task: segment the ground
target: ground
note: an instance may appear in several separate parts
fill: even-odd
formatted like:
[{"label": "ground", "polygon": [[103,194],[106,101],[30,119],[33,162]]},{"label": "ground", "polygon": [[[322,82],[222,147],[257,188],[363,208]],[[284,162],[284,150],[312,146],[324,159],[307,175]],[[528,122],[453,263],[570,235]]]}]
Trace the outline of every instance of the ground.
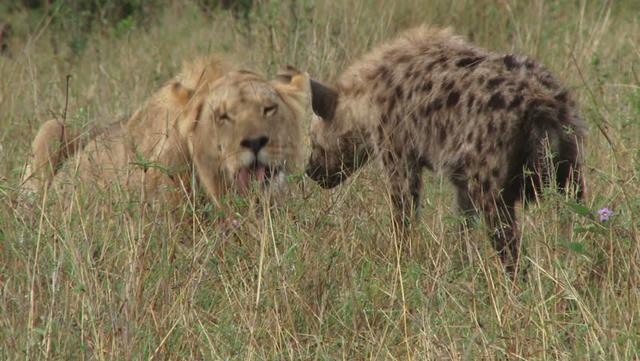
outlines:
[{"label": "ground", "polygon": [[[637,217],[640,206],[640,68],[640,5],[632,0],[609,2],[543,2],[432,0],[277,1],[257,2],[248,19],[223,12],[204,14],[194,5],[171,6],[148,23],[91,32],[83,46],[78,46],[77,34],[59,30],[53,21],[18,11],[7,16],[12,25],[11,52],[0,57],[0,306],[0,359],[8,359],[290,359],[615,359],[628,360],[640,358],[640,224]],[[301,174],[290,179],[295,191],[290,201],[268,212],[250,199],[228,199],[238,211],[251,212],[231,234],[219,232],[213,219],[222,216],[207,205],[186,206],[179,224],[163,210],[142,206],[136,193],[99,194],[89,189],[65,198],[72,206],[60,214],[58,194],[47,194],[46,206],[25,217],[12,206],[26,153],[39,124],[53,115],[65,113],[66,75],[70,74],[67,120],[76,125],[104,124],[125,117],[176,71],[185,58],[214,51],[228,52],[252,69],[272,76],[282,64],[290,64],[331,82],[346,66],[374,45],[422,22],[451,26],[479,46],[529,55],[543,63],[573,90],[589,128],[586,159],[588,195],[584,205],[578,205],[552,192],[542,204],[519,210],[529,272],[527,281],[512,283],[505,274],[481,227],[459,238],[453,190],[444,179],[430,175],[426,180],[420,221],[408,244],[400,245],[392,233],[389,199],[376,191],[384,187],[375,167],[369,166],[337,189],[325,192]],[[605,208],[614,213],[606,220],[596,212]]]}]

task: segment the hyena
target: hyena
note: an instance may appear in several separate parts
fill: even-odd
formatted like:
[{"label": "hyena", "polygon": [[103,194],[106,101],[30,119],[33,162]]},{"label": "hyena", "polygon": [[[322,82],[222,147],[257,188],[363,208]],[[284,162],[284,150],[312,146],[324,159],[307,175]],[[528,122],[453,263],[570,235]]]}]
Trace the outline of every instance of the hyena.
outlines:
[{"label": "hyena", "polygon": [[374,50],[347,69],[333,88],[312,79],[312,105],[317,117],[311,123],[312,150],[306,173],[324,188],[335,187],[372,157],[379,160],[387,176],[394,208],[394,223],[404,233],[406,223],[417,211],[423,186],[421,173],[424,168],[441,172],[447,176],[456,189],[458,210],[468,219],[480,211],[491,230],[491,238],[508,272],[515,274],[519,256],[519,235],[514,208],[517,202],[532,199],[544,185],[552,185],[563,192],[572,187],[578,199],[582,199],[584,190],[581,150],[586,129],[570,93],[546,69],[527,57],[493,52],[470,45],[447,29],[423,27],[413,29]]}]

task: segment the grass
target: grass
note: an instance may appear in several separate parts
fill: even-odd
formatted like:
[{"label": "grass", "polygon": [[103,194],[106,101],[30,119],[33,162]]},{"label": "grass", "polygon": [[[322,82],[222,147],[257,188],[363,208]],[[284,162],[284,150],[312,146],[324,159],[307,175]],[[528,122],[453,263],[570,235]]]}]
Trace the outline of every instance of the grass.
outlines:
[{"label": "grass", "polygon": [[[631,360],[640,358],[640,181],[640,8],[636,1],[515,1],[427,0],[279,1],[259,2],[248,22],[223,12],[205,15],[195,6],[176,1],[145,26],[127,23],[112,31],[96,30],[86,34],[58,30],[49,18],[21,12],[6,15],[13,25],[12,56],[0,56],[0,359],[236,359],[247,360],[422,359]],[[272,75],[280,65],[292,64],[320,79],[331,80],[372,46],[406,28],[423,22],[452,27],[482,47],[528,54],[540,60],[574,90],[590,130],[586,157],[589,195],[581,207],[550,190],[542,203],[520,211],[529,275],[527,282],[509,282],[482,229],[458,236],[452,190],[439,175],[429,175],[420,219],[408,244],[400,244],[393,235],[385,187],[372,165],[336,190],[324,191],[302,176],[292,179],[293,196],[270,211],[249,200],[234,200],[243,223],[233,232],[223,232],[215,226],[216,211],[206,204],[185,205],[182,220],[176,221],[164,210],[143,205],[137,192],[81,190],[71,195],[47,194],[31,214],[21,214],[13,207],[21,168],[38,125],[65,110],[66,74],[70,74],[68,120],[78,126],[105,124],[127,116],[180,67],[182,61],[207,52],[223,52],[250,68]],[[615,211],[607,223],[588,216],[604,206]]]}]

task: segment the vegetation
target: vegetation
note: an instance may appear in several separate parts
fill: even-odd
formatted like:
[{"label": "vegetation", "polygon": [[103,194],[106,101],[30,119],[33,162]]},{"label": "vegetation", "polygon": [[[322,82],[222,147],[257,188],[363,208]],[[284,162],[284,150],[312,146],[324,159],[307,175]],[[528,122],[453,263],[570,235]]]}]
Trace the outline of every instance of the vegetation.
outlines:
[{"label": "vegetation", "polygon": [[[1,19],[12,25],[9,49],[0,59],[0,359],[236,359],[240,360],[471,359],[568,359],[632,360],[640,358],[640,71],[640,4],[635,0],[595,1],[409,0],[256,0],[243,5],[246,16],[196,2],[164,1],[152,6],[144,0],[127,15],[95,14],[97,8],[88,8],[85,21],[71,2],[53,1],[33,8],[0,2]],[[79,127],[103,125],[128,116],[186,60],[210,52],[221,52],[250,68],[270,75],[287,63],[329,82],[368,48],[420,22],[452,27],[480,46],[530,55],[542,62],[575,91],[590,130],[586,157],[589,195],[582,206],[550,190],[541,203],[521,210],[527,281],[510,282],[481,227],[460,236],[451,187],[437,174],[428,178],[420,221],[408,243],[401,243],[392,232],[388,195],[375,167],[369,167],[335,190],[325,192],[302,175],[291,177],[292,198],[270,209],[252,199],[228,199],[241,219],[237,228],[222,231],[211,206],[187,201],[179,212],[143,205],[139,194],[81,189],[70,195],[46,194],[30,211],[16,209],[15,198],[29,144],[41,122],[66,113],[67,121]],[[614,213],[605,221],[595,212],[605,207]],[[85,2],[111,6],[127,2],[105,1]]]}]

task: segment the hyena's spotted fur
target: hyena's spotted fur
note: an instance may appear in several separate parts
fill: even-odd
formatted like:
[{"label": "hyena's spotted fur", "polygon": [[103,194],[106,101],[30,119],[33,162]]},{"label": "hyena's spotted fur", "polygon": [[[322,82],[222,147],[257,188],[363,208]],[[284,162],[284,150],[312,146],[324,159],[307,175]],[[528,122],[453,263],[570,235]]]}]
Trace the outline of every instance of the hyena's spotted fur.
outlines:
[{"label": "hyena's spotted fur", "polygon": [[483,211],[486,223],[492,228],[494,244],[509,271],[514,271],[518,260],[519,237],[514,209],[515,202],[532,198],[541,185],[555,182],[561,192],[571,183],[580,199],[583,195],[580,152],[585,132],[585,128],[569,92],[545,69],[526,57],[497,53],[474,47],[449,31],[419,27],[380,47],[349,68],[333,88],[312,80],[314,110],[321,118],[311,122],[312,152],[307,173],[326,188],[336,186],[371,156],[379,158],[388,177],[395,210],[396,225],[404,228],[404,221],[417,210],[422,186],[421,171],[425,168],[440,171],[448,176],[456,188],[458,208],[467,216],[474,214],[476,209]]}]

